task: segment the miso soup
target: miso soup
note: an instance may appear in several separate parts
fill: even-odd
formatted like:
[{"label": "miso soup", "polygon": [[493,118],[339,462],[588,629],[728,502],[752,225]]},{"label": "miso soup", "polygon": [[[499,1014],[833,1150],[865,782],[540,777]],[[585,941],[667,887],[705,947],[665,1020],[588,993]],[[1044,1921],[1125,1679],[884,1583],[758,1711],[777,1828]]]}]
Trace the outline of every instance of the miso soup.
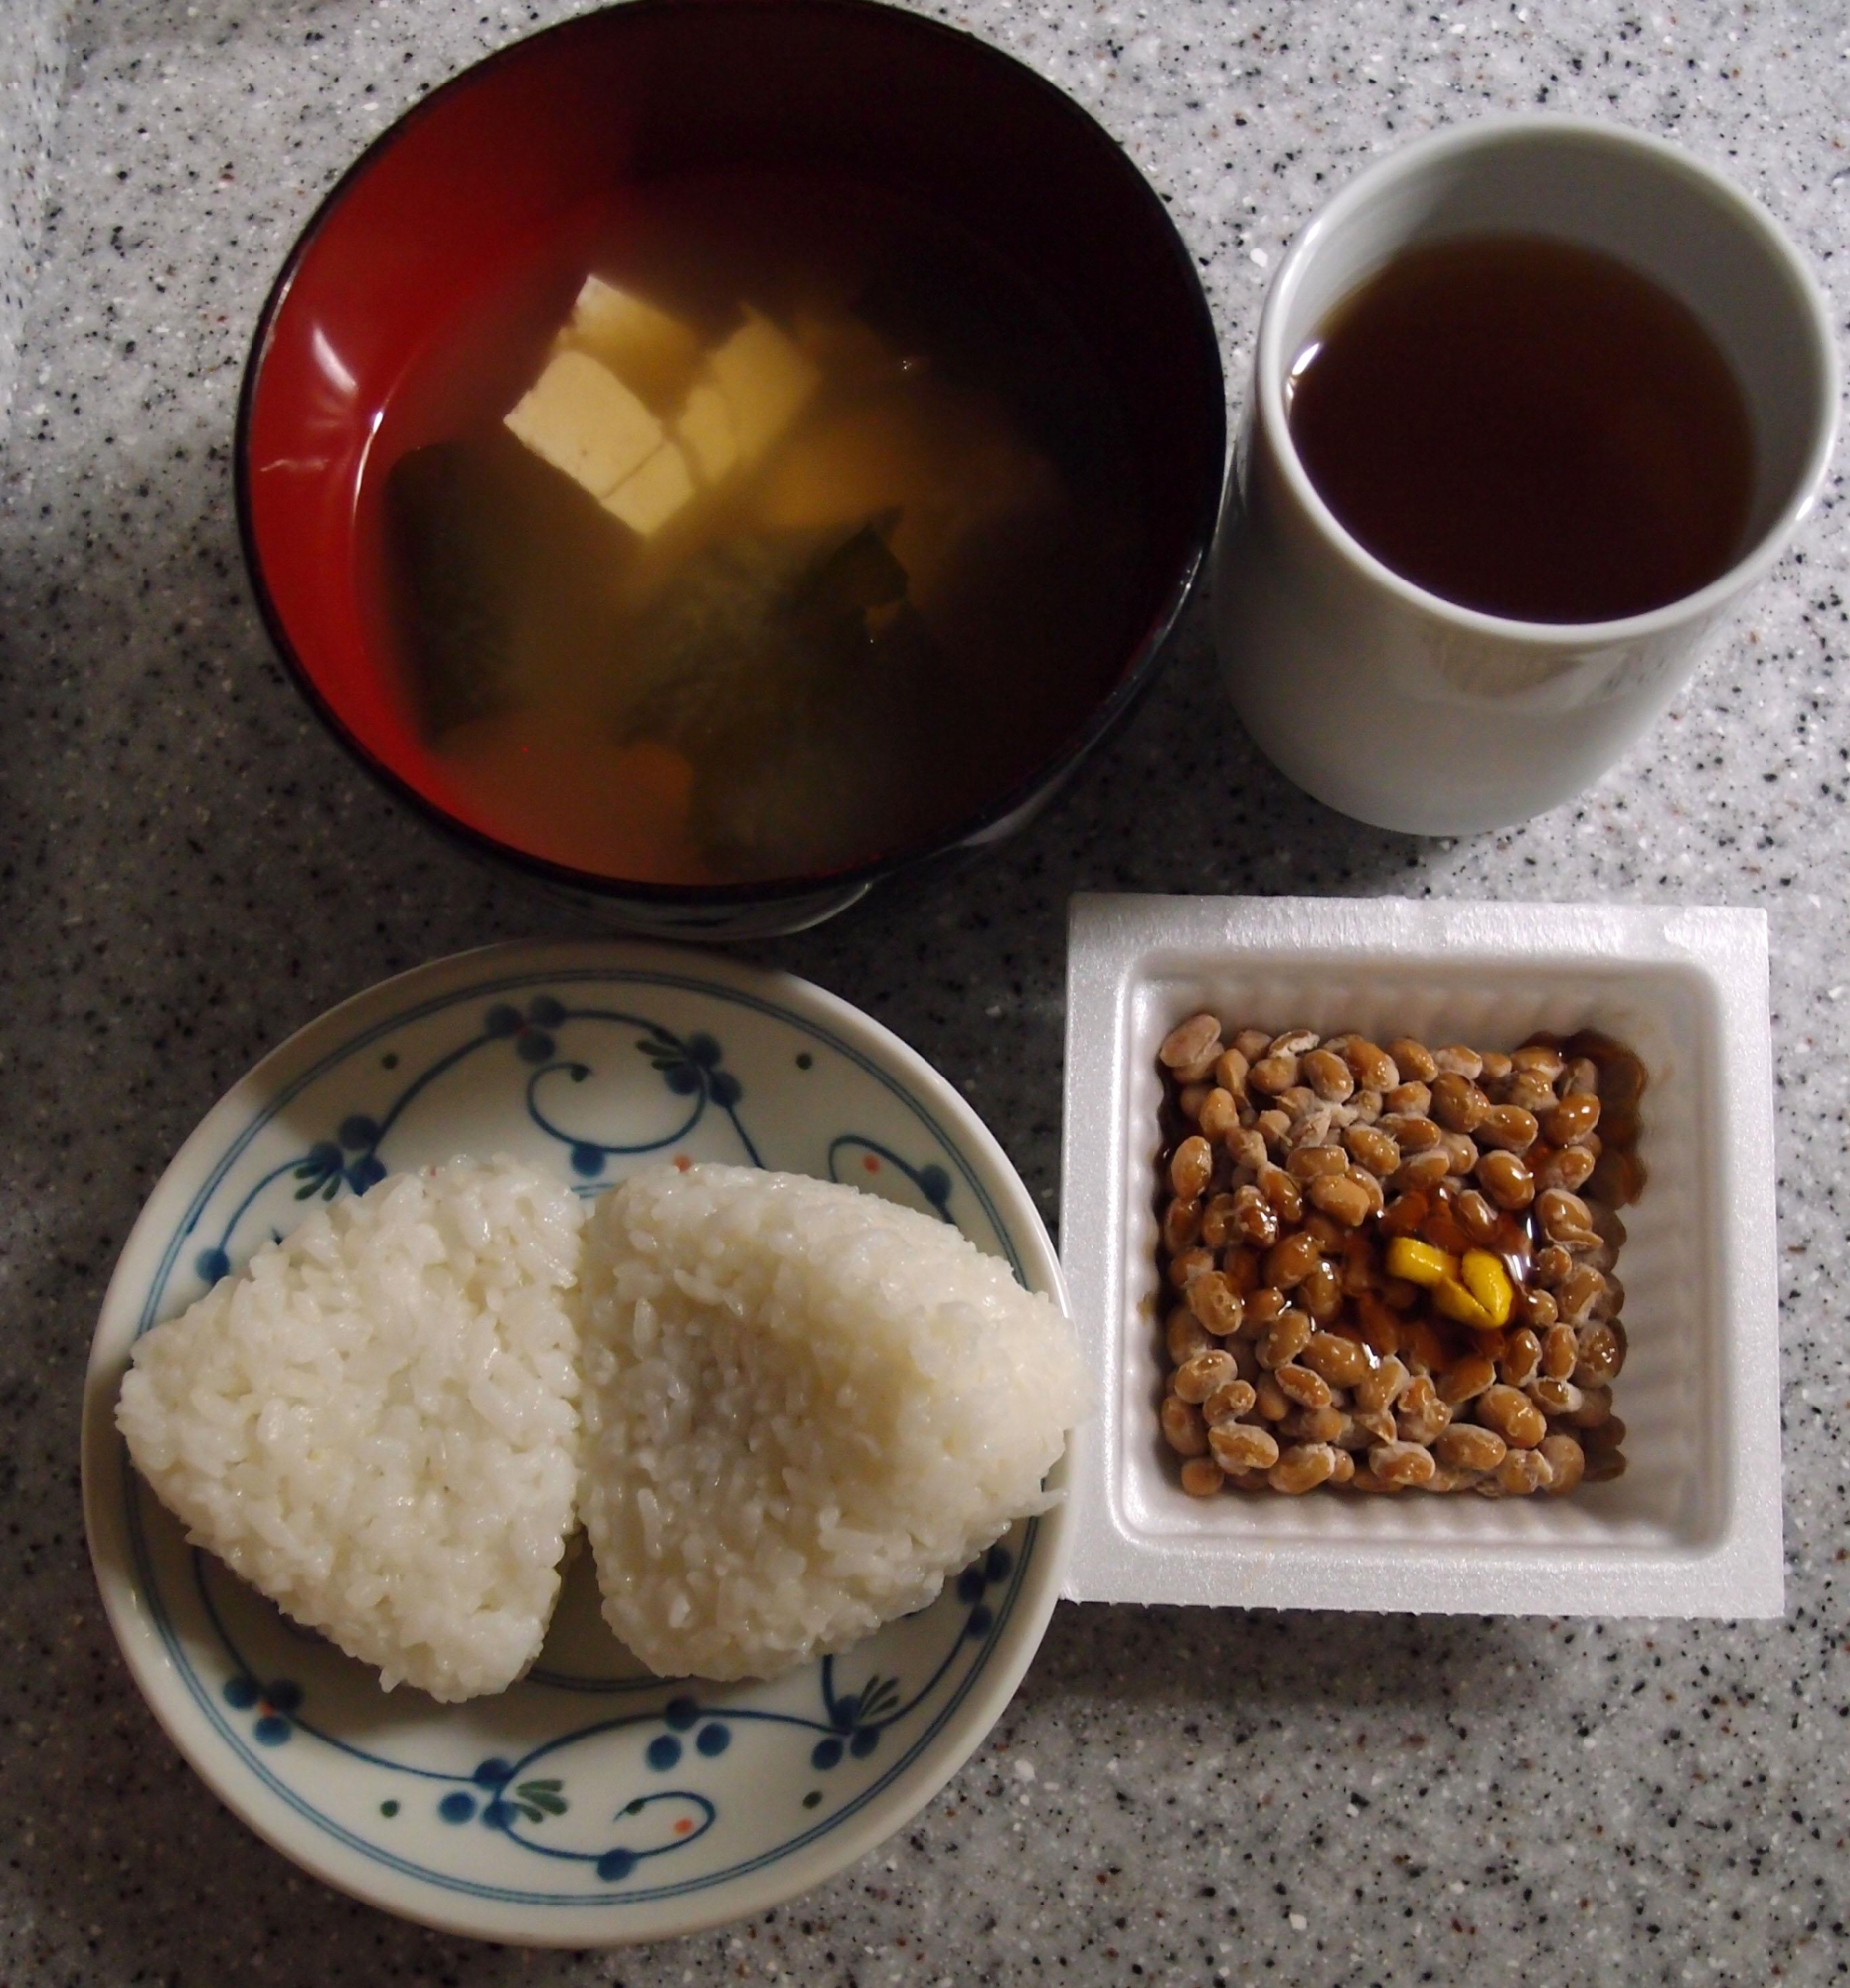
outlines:
[{"label": "miso soup", "polygon": [[975,815],[1045,763],[1107,691],[1133,641],[1140,508],[1131,443],[1104,373],[1062,310],[983,245],[907,198],[807,176],[745,174],[664,182],[617,214],[589,210],[425,364],[372,475],[405,692],[460,816],[515,847],[575,868],[641,881],[709,885],[835,872],[914,846]]}]

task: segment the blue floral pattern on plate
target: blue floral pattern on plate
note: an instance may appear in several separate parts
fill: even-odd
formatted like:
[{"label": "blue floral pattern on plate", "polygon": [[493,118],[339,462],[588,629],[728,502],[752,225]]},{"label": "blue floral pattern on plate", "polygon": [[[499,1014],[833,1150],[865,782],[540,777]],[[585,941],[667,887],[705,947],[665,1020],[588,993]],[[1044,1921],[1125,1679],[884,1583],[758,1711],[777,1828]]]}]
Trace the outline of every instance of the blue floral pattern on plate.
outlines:
[{"label": "blue floral pattern on plate", "polygon": [[[1019,1524],[925,1609],[851,1650],[766,1685],[664,1681],[644,1673],[601,1625],[588,1553],[572,1559],[549,1643],[529,1677],[502,1697],[445,1709],[408,1690],[382,1695],[373,1674],[292,1623],[196,1548],[133,1475],[106,1420],[129,1342],[293,1225],[310,1202],[363,1191],[387,1171],[503,1151],[547,1165],[589,1197],[652,1157],[763,1164],[849,1181],[952,1222],[1024,1276],[1023,1249],[1048,1248],[1017,1184],[1013,1226],[997,1199],[995,1166],[947,1093],[927,1102],[813,992],[800,984],[646,947],[546,948],[526,971],[481,955],[414,973],[323,1019],[246,1079],[183,1150],[132,1239],[97,1337],[85,1454],[86,1495],[99,1574],[137,1677],[155,1648],[190,1709],[182,1746],[228,1801],[314,1870],[386,1905],[464,1931],[571,1944],[644,1936],[716,1922],[806,1887],[906,1818],[977,1741],[1045,1623],[1058,1570],[1049,1520]],[[149,1645],[125,1633],[119,1601],[131,1601]]]}]

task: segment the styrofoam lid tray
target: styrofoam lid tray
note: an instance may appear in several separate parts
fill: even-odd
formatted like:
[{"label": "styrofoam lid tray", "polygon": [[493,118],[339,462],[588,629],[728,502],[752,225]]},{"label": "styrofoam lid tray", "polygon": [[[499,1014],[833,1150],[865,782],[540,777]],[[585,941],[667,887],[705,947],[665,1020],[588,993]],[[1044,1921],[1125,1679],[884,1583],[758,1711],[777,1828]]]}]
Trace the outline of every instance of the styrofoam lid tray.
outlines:
[{"label": "styrofoam lid tray", "polygon": [[[1065,1591],[1071,1599],[1479,1613],[1773,1617],[1783,1610],[1775,1206],[1766,921],[1760,911],[1707,909],[1088,895],[1073,900],[1070,932],[1061,1247],[1074,1312],[1098,1382],[1098,1419],[1074,1477],[1077,1539]],[[1297,1027],[1512,1049],[1533,1032],[1599,1028],[1637,1050],[1649,1071],[1639,1151],[1649,1174],[1620,1258],[1630,1350],[1614,1402],[1628,1427],[1626,1475],[1562,1497],[1488,1500],[1469,1495],[1190,1497],[1181,1490],[1155,1421],[1163,1387],[1156,1216],[1160,1040],[1179,1020],[1205,1007],[1232,1029]]]}]

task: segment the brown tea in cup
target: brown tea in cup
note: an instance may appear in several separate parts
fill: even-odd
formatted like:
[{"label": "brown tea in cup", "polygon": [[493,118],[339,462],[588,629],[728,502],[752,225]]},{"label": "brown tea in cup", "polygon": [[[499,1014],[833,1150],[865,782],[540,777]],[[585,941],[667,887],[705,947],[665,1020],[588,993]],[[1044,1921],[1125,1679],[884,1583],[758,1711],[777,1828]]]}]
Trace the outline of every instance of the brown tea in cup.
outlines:
[{"label": "brown tea in cup", "polygon": [[1419,244],[1398,254],[1333,309],[1294,359],[1286,391],[1290,438],[1315,488],[1353,538],[1403,578],[1454,604],[1533,623],[1594,623],[1646,612],[1690,595],[1725,573],[1743,549],[1754,485],[1754,443],[1746,399],[1729,363],[1689,306],[1615,257],[1559,239],[1501,233]]}]

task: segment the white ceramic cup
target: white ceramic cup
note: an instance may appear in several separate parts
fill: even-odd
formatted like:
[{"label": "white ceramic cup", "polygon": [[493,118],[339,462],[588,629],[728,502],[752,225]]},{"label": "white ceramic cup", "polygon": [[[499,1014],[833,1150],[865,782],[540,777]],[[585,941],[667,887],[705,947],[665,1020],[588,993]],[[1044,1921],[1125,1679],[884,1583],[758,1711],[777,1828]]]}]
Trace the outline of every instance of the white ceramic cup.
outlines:
[{"label": "white ceramic cup", "polygon": [[[1562,116],[1490,118],[1414,143],[1361,174],[1295,240],[1265,303],[1215,555],[1216,638],[1233,701],[1257,742],[1287,775],[1325,803],[1377,826],[1424,834],[1465,834],[1515,823],[1569,799],[1605,773],[1661,715],[1688,677],[1707,631],[1773,563],[1813,499],[1831,455],[1840,387],[1830,321],[1818,284],[1786,235],[1747,194],[1679,148],[1617,127]],[[1348,534],[1312,485],[1287,431],[1285,388],[1292,363],[1334,306],[1409,246],[1490,232],[1562,238],[1614,255],[1683,299],[1719,344],[1746,394],[1755,444],[1755,485],[1743,553],[1713,583],[1665,607],[1621,619],[1571,625],[1521,622],[1452,604],[1400,577]]]}]

